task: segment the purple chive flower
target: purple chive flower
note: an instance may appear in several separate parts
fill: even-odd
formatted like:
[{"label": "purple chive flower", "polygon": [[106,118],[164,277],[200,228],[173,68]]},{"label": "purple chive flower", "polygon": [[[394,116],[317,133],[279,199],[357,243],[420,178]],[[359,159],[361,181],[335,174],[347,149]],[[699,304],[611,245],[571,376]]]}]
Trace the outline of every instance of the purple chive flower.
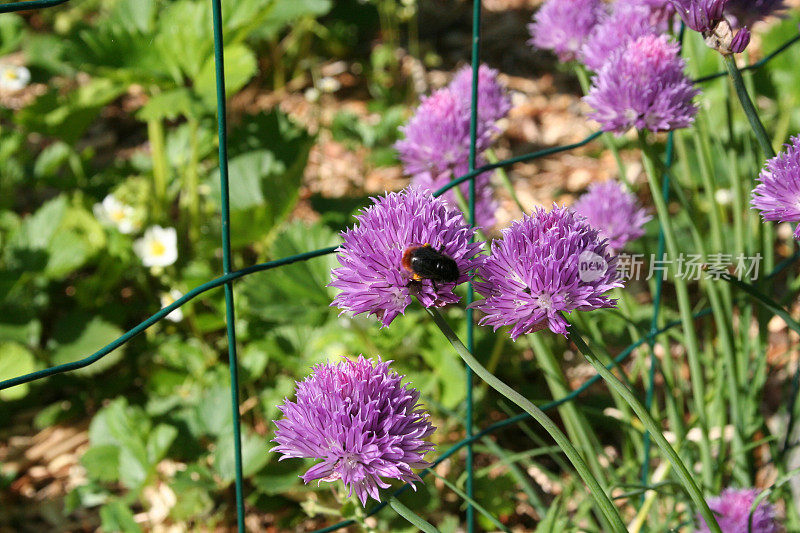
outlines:
[{"label": "purple chive flower", "polygon": [[[415,114],[401,130],[405,138],[395,144],[406,174],[412,176],[412,183],[428,190],[436,190],[450,181],[467,173],[468,169],[470,138],[471,84],[472,71],[469,66],[458,72],[449,86],[423,98]],[[498,130],[495,123],[507,113],[511,105],[505,89],[497,80],[497,72],[482,64],[479,70],[479,86],[476,154],[479,155],[489,147],[493,136]],[[497,205],[493,200],[489,177],[476,179],[476,223],[484,228],[494,225],[494,215]],[[448,192],[444,198],[452,205],[457,206],[453,192]],[[468,196],[468,187],[465,183],[461,190]]]},{"label": "purple chive flower", "polygon": [[675,12],[675,7],[670,0],[616,0],[613,5],[615,10],[628,7],[643,7],[649,10],[651,14],[651,23],[656,27],[658,32],[664,32],[670,29],[671,21]]},{"label": "purple chive flower", "polygon": [[632,193],[625,190],[622,185],[615,181],[608,181],[600,183],[594,183],[589,186],[588,192],[581,196],[572,207],[576,213],[584,217],[590,225],[598,230],[601,238],[608,240],[608,246],[615,250],[621,250],[627,243],[640,237],[644,234],[643,225],[651,218]]},{"label": "purple chive flower", "polygon": [[540,207],[502,231],[502,239],[492,242],[491,254],[479,268],[477,275],[482,281],[475,282],[475,289],[486,298],[471,305],[485,314],[479,323],[493,326],[495,330],[502,326],[511,326],[510,335],[515,340],[521,335],[548,327],[552,332],[567,335],[568,324],[561,312],[582,311],[615,306],[615,301],[603,295],[606,291],[623,285],[616,274],[616,259],[607,249],[607,243],[585,220],[568,208],[555,206],[548,212]]},{"label": "purple chive flower", "polygon": [[[397,315],[403,314],[413,295],[426,307],[439,307],[460,301],[453,289],[468,279],[467,273],[481,264],[482,256],[475,257],[483,247],[483,242],[468,242],[475,236],[475,229],[469,226],[460,212],[450,206],[441,198],[435,198],[416,187],[372,199],[373,204],[356,217],[358,224],[342,233],[343,243],[338,249],[338,260],[342,266],[333,270],[330,286],[341,289],[331,305],[353,314],[367,313],[376,315],[384,327],[388,326]],[[455,283],[434,282],[429,279],[413,280],[413,274],[402,265],[403,255],[407,248],[422,246],[427,244],[456,262],[460,275]]]},{"label": "purple chive flower", "polygon": [[732,26],[736,28],[740,27],[751,26],[756,22],[787,8],[783,0],[728,0],[725,6],[725,13],[731,22]]},{"label": "purple chive flower", "polygon": [[337,364],[327,363],[314,366],[311,375],[296,385],[296,403],[286,399],[279,408],[285,417],[275,422],[277,429],[273,441],[279,444],[270,450],[283,454],[281,460],[289,458],[316,458],[324,461],[311,467],[302,477],[305,484],[315,480],[331,482],[340,479],[353,495],[354,491],[364,506],[368,497],[380,501],[379,488],[390,487],[381,477],[398,479],[414,485],[421,478],[411,469],[431,466],[423,457],[435,446],[423,440],[434,432],[427,413],[418,403],[420,393],[415,389],[401,383],[402,377],[388,367],[390,362],[374,361],[360,357],[355,361],[344,359]]},{"label": "purple chive flower", "polygon": [[532,38],[527,42],[536,48],[552,50],[562,62],[570,61],[576,58],[578,52],[591,31],[604,12],[603,3],[599,0],[547,0],[534,15],[533,23],[528,25],[529,32]]},{"label": "purple chive flower", "polygon": [[694,31],[703,32],[711,31],[723,17],[723,11],[728,0],[671,0],[677,12],[687,26]]},{"label": "purple chive flower", "polygon": [[[415,114],[406,125],[400,128],[405,137],[395,144],[406,174],[411,175],[426,172],[430,172],[436,175],[445,170],[466,171],[469,154],[469,136],[470,126],[469,107],[465,106],[461,97],[446,87],[423,98]],[[488,138],[478,136],[477,148],[480,153],[488,147]]]},{"label": "purple chive flower", "polygon": [[[723,533],[747,533],[752,506],[759,493],[757,489],[729,489],[724,490],[720,496],[707,499],[707,503],[716,516],[717,521]],[[752,514],[752,533],[778,533],[781,529],[775,517],[774,507],[767,501],[761,501]],[[701,526],[697,529],[697,533],[708,533],[710,530],[702,517],[697,517]]]},{"label": "purple chive flower", "polygon": [[[775,157],[766,162],[758,177],[759,184],[755,188],[752,195],[751,206],[761,212],[763,220],[767,221],[790,222],[800,222],[800,136],[795,136],[790,139],[790,144],[785,145],[785,149]],[[800,241],[800,224],[794,233],[794,238]]]},{"label": "purple chive flower", "polygon": [[[482,129],[495,130],[495,123],[506,115],[511,108],[511,102],[505,86],[498,81],[498,71],[483,64],[478,69],[478,132]],[[465,66],[458,71],[448,86],[451,91],[463,101],[469,112],[472,94],[472,70],[471,66]]]},{"label": "purple chive flower", "polygon": [[579,53],[579,58],[589,69],[597,72],[615,51],[625,46],[631,41],[648,34],[656,34],[656,29],[651,21],[652,15],[650,10],[643,6],[615,5],[615,9],[598,23],[587,38]]},{"label": "purple chive flower", "polygon": [[684,60],[678,56],[679,46],[664,36],[646,35],[628,43],[623,49],[617,50],[601,69],[593,81],[593,86],[583,100],[595,110],[588,116],[599,122],[603,130],[622,134],[632,127],[654,131],[666,131],[689,126],[693,121],[698,108],[691,101],[699,92],[684,73]]}]

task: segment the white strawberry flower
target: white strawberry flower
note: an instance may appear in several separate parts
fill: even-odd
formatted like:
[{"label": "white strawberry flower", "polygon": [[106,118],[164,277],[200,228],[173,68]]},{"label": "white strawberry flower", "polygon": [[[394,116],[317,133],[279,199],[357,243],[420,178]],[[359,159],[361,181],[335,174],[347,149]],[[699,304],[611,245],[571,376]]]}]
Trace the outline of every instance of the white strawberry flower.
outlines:
[{"label": "white strawberry flower", "polygon": [[17,91],[22,89],[28,85],[31,77],[30,72],[25,66],[7,65],[0,65],[0,88],[12,91]]},{"label": "white strawberry flower", "polygon": [[341,88],[341,83],[336,79],[332,77],[326,76],[319,80],[317,87],[321,92],[326,93],[333,93],[337,91]]},{"label": "white strawberry flower", "polygon": [[106,225],[114,225],[122,234],[130,234],[140,229],[141,224],[136,215],[134,208],[119,201],[113,194],[109,194],[103,199],[102,203],[98,203],[93,206],[93,212],[96,218],[102,223]]},{"label": "white strawberry flower", "polygon": [[[183,296],[182,292],[176,289],[172,289],[167,293],[161,293],[160,299],[162,308],[170,305]],[[165,318],[173,322],[179,322],[184,319],[183,309],[179,307],[167,314]]]},{"label": "white strawberry flower", "polygon": [[170,227],[164,228],[157,225],[148,228],[144,233],[143,237],[134,242],[133,247],[134,251],[140,258],[144,266],[149,267],[164,267],[175,263],[178,257],[176,229]]}]

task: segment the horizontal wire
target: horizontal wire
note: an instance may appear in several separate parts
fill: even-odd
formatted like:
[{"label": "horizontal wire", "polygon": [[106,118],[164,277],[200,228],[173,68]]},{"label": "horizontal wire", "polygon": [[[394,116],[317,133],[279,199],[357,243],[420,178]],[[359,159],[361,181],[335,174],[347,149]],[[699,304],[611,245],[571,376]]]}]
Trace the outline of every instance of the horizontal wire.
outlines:
[{"label": "horizontal wire", "polygon": [[28,10],[47,8],[57,6],[68,2],[71,0],[29,0],[31,1],[26,1],[0,5],[0,14]]},{"label": "horizontal wire", "polygon": [[[765,64],[800,40],[800,35],[797,35],[789,40],[772,52],[760,60],[739,69],[741,71],[749,71],[758,69]],[[703,76],[695,79],[694,83],[701,83],[723,77],[727,75],[727,71],[721,71],[716,73]]]},{"label": "horizontal wire", "polygon": [[82,368],[92,364],[131,339],[186,303],[203,293],[237,279],[258,272],[264,271],[336,252],[337,247],[329,247],[255,265],[221,276],[203,284],[190,291],[136,326],[117,339],[113,341],[86,358],[76,361],[41,370],[0,382],[0,390],[26,383],[52,375]]}]

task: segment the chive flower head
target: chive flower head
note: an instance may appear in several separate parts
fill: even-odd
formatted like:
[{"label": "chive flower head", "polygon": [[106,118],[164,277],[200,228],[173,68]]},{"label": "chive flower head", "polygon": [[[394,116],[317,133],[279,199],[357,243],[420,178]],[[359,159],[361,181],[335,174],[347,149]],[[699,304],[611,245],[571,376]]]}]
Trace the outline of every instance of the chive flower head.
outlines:
[{"label": "chive flower head", "polygon": [[[708,498],[707,502],[715,517],[723,533],[746,533],[750,531],[754,533],[778,533],[781,529],[775,517],[774,507],[767,501],[761,501],[752,513],[752,529],[748,529],[752,505],[760,492],[755,489],[736,489],[728,488],[723,491],[720,496]],[[696,533],[708,533],[710,530],[702,517],[698,517],[698,521],[701,525]]]},{"label": "chive flower head", "polygon": [[[779,154],[766,162],[757,179],[758,183],[752,193],[751,206],[761,212],[764,221],[791,222],[800,222],[800,136],[794,136]],[[794,233],[794,238],[800,241],[800,224]]]},{"label": "chive flower head", "polygon": [[431,466],[423,457],[435,446],[423,440],[434,432],[427,413],[419,404],[420,392],[402,382],[403,377],[389,367],[390,362],[376,361],[359,356],[357,360],[342,359],[339,363],[325,363],[314,366],[310,375],[296,385],[296,401],[285,400],[279,407],[284,417],[274,422],[277,427],[273,441],[278,444],[270,450],[282,454],[281,460],[291,458],[308,458],[323,459],[301,476],[306,484],[315,480],[331,482],[341,479],[351,495],[353,491],[364,506],[369,497],[380,501],[379,489],[391,486],[381,478],[393,478],[413,484],[422,479],[412,470]]},{"label": "chive flower head", "polygon": [[599,0],[547,0],[534,15],[533,22],[527,26],[532,39],[527,42],[536,48],[549,50],[553,51],[561,62],[566,62],[576,59],[578,53],[586,39],[605,11],[604,4]]},{"label": "chive flower head", "polygon": [[623,186],[617,181],[610,180],[602,183],[594,183],[590,185],[587,192],[578,199],[572,207],[577,213],[585,218],[590,225],[599,231],[601,238],[608,240],[608,246],[615,250],[621,250],[628,243],[644,235],[643,225],[652,218],[638,201],[635,195],[625,190]]},{"label": "chive flower head", "polygon": [[[354,315],[366,313],[376,316],[386,328],[399,314],[403,314],[415,295],[424,307],[438,307],[458,302],[460,298],[453,291],[456,286],[468,280],[468,272],[482,263],[482,256],[477,256],[483,246],[483,242],[469,242],[475,235],[475,229],[467,224],[462,214],[440,197],[435,198],[420,189],[411,187],[400,192],[391,192],[373,199],[373,204],[356,217],[356,225],[342,233],[343,242],[336,252],[341,266],[333,270],[330,286],[340,289],[331,305]],[[459,273],[455,282],[443,282],[425,278],[416,280],[413,273],[403,266],[403,257],[408,248],[428,246],[455,262]]]},{"label": "chive flower head", "polygon": [[603,130],[621,134],[633,127],[658,132],[688,127],[693,121],[698,108],[691,101],[699,92],[684,72],[685,61],[678,55],[679,46],[665,35],[648,34],[631,41],[624,47],[616,51],[603,66],[593,81],[593,85],[583,100],[595,110],[588,116],[599,122]]},{"label": "chive flower head", "polygon": [[515,340],[521,335],[547,328],[556,333],[566,335],[569,325],[561,313],[576,310],[584,311],[615,306],[615,301],[603,295],[606,291],[622,285],[616,270],[617,259],[609,252],[606,240],[580,216],[571,209],[554,205],[551,211],[538,208],[502,231],[502,238],[493,242],[490,255],[478,269],[475,288],[485,298],[471,305],[485,314],[479,323],[495,327],[511,326],[510,335]]}]

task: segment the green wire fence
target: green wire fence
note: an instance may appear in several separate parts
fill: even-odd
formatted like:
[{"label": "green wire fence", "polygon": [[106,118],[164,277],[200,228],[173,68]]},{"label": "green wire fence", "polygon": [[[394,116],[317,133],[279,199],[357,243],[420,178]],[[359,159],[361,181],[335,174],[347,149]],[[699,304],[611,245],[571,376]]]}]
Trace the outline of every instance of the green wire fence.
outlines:
[{"label": "green wire fence", "polygon": [[[196,287],[94,353],[80,360],[36,371],[0,382],[1,390],[91,365],[185,304],[205,292],[223,286],[225,291],[226,327],[231,382],[230,387],[234,437],[236,505],[238,530],[244,532],[244,503],[239,406],[238,368],[234,306],[233,281],[251,274],[334,253],[337,247],[323,248],[235,270],[231,261],[228,156],[221,0],[210,0],[212,5],[217,104],[222,232],[223,275]],[[603,132],[595,132],[576,143],[548,148],[476,167],[476,146],[481,5],[479,1],[473,1],[472,49],[472,88],[469,165],[467,174],[453,180],[433,194],[439,196],[451,188],[469,180],[469,221],[475,223],[475,178],[485,172],[575,149],[596,140]],[[420,476],[426,476],[434,467],[466,447],[466,495],[473,498],[473,467],[472,444],[493,432],[529,419],[530,415],[523,413],[493,424],[477,432],[473,428],[472,371],[466,367],[467,378],[465,428],[466,437],[439,455],[430,467],[420,472]],[[659,276],[653,301],[654,312],[650,330],[620,353],[607,368],[621,364],[637,348],[646,343],[652,348],[656,337],[681,323],[680,319],[656,328],[662,293],[662,282]],[[0,5],[0,14],[58,6],[71,0],[32,0]],[[539,406],[543,410],[553,409],[576,398],[602,378],[596,373],[582,385],[563,397]],[[800,35],[788,40],[770,54],[741,70],[755,70],[800,41]],[[466,309],[467,345],[472,352],[474,345],[472,309]],[[800,250],[778,264],[767,277],[773,277],[800,258]],[[653,396],[655,364],[651,364],[646,389],[648,408]],[[673,134],[669,133],[664,167],[669,168],[673,158]],[[355,524],[355,520],[345,520],[315,532],[326,533]],[[474,507],[468,503],[466,513],[467,531],[472,532],[474,528]],[[726,76],[724,71],[696,78],[695,82],[699,83]],[[366,516],[372,516],[387,506],[388,500],[367,510]],[[665,176],[662,193],[667,200],[670,191],[669,176]],[[692,315],[696,319],[711,315],[712,308],[706,308]],[[648,465],[645,459],[642,474],[643,485],[648,483]],[[471,281],[468,287],[467,303],[472,303],[474,296]],[[405,483],[392,494],[397,497],[411,486]],[[663,229],[659,236],[658,254],[663,254]],[[799,379],[795,376],[792,397],[796,396]],[[645,434],[645,458],[649,452],[649,437]]]}]

